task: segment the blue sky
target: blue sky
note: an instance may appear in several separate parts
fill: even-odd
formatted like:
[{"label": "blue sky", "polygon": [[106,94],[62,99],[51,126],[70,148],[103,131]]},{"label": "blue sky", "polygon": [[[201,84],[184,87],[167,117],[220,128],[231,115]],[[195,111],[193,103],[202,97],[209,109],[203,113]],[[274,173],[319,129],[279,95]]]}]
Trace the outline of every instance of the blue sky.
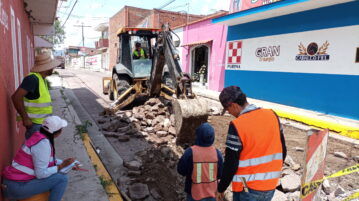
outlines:
[{"label": "blue sky", "polygon": [[[77,3],[74,8],[71,15],[65,25],[66,37],[64,44],[60,47],[66,47],[70,45],[82,45],[81,31],[81,27],[76,27],[73,25],[79,25],[83,24],[92,27],[85,28],[85,46],[94,47],[94,42],[99,38],[99,32],[94,31],[94,27],[100,23],[105,22],[122,8],[126,5],[131,6],[144,8],[148,9],[157,8],[170,1],[168,0],[98,0],[77,0]],[[209,14],[219,10],[229,10],[229,0],[175,0],[175,1],[163,9],[168,10],[182,12],[187,12],[188,9],[190,14]],[[57,14],[63,25],[69,13],[76,0],[68,0],[65,2],[59,0],[59,8]],[[187,6],[189,2],[189,7]]]}]

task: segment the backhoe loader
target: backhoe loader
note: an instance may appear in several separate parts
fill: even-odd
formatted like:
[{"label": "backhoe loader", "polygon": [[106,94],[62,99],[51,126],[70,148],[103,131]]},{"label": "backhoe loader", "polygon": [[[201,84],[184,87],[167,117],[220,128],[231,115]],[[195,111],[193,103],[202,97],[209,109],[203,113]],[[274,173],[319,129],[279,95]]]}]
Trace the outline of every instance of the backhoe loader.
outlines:
[{"label": "backhoe loader", "polygon": [[[108,114],[112,114],[121,109],[127,106],[141,96],[160,97],[170,101],[172,106],[172,111],[175,117],[175,125],[177,136],[177,144],[190,143],[194,142],[195,134],[195,129],[202,123],[207,121],[208,115],[208,109],[206,101],[197,97],[192,91],[191,77],[187,74],[182,72],[176,47],[172,39],[171,30],[168,25],[163,25],[161,29],[139,28],[122,28],[117,32],[119,40],[118,63],[113,69],[112,74],[112,78],[103,78],[103,83],[104,93],[108,93],[110,99],[115,101],[104,112]],[[134,46],[140,46],[145,54],[142,58],[137,58],[133,56]]]}]

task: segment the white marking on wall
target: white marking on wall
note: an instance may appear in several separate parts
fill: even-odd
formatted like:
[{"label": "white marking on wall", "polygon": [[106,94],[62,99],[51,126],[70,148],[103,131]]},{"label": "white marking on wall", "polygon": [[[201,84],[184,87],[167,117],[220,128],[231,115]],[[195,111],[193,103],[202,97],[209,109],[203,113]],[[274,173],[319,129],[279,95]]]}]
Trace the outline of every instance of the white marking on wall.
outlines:
[{"label": "white marking on wall", "polygon": [[21,25],[19,19],[17,19],[17,23],[18,43],[18,49],[19,59],[20,75],[20,81],[22,81],[24,76],[23,63],[22,51],[23,52],[22,46],[22,42]]},{"label": "white marking on wall", "polygon": [[16,38],[16,29],[15,16],[13,8],[12,7],[10,8],[11,14],[11,32],[12,40],[11,38],[12,43],[13,61],[14,76],[15,86],[15,90],[18,88],[19,84],[19,79],[18,64],[18,60]]},{"label": "white marking on wall", "polygon": [[31,64],[31,60],[30,56],[31,58],[30,47],[31,49],[30,44],[30,40],[28,35],[26,35],[26,43],[27,49],[26,47],[27,51],[27,68],[28,72],[30,72]]},{"label": "white marking on wall", "polygon": [[[359,25],[350,26],[319,30],[295,33],[276,35],[247,39],[243,39],[242,54],[240,69],[235,70],[263,71],[283,72],[304,73],[337,74],[348,75],[359,75],[359,63],[355,63],[355,53],[356,49],[359,45]],[[299,47],[301,43],[305,49],[306,49],[310,43],[316,43],[318,47],[318,52],[321,47],[325,48],[326,40],[330,44],[326,47],[325,54],[318,54],[317,57],[324,57],[325,55],[329,55],[329,59],[315,60],[296,60],[296,56],[300,54]],[[275,57],[275,60],[271,62],[266,62],[260,61],[256,55],[257,48],[266,47],[270,46],[280,46],[280,55]],[[227,57],[228,55],[228,41],[227,43]],[[226,67],[228,66],[226,61]]]},{"label": "white marking on wall", "polygon": [[4,27],[4,34],[8,29],[9,24],[8,21],[8,17],[9,19],[8,15],[2,5],[3,5],[2,0],[0,0],[0,25],[1,23]]}]

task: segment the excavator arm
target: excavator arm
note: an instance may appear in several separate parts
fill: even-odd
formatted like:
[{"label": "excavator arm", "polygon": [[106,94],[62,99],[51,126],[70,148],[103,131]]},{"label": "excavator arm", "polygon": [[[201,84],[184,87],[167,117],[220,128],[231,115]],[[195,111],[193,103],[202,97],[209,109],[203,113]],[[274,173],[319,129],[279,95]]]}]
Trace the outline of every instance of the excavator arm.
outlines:
[{"label": "excavator arm", "polygon": [[[151,71],[151,75],[149,83],[149,93],[151,97],[157,97],[161,95],[163,96],[163,91],[170,91],[170,86],[163,85],[163,74],[164,66],[167,65],[169,75],[172,85],[172,109],[175,116],[175,126],[177,134],[177,143],[181,144],[194,142],[195,135],[194,134],[195,129],[202,123],[207,121],[208,116],[207,101],[197,98],[192,92],[192,85],[190,76],[182,72],[179,62],[179,57],[172,39],[171,31],[167,25],[163,25],[161,31],[158,36],[154,54],[153,66]],[[169,98],[168,94],[164,93],[165,98]]]},{"label": "excavator arm", "polygon": [[[160,96],[161,92],[161,88],[166,87],[164,88],[172,87],[175,93],[177,98],[189,97],[193,97],[191,86],[191,81],[190,76],[182,72],[181,67],[179,63],[179,56],[175,46],[172,39],[171,31],[167,25],[163,25],[162,30],[158,36],[154,53],[153,67],[151,73],[150,81],[149,86],[149,93],[151,97],[156,96]],[[167,65],[169,77],[173,86],[163,86],[163,81],[162,77],[165,64]]]}]

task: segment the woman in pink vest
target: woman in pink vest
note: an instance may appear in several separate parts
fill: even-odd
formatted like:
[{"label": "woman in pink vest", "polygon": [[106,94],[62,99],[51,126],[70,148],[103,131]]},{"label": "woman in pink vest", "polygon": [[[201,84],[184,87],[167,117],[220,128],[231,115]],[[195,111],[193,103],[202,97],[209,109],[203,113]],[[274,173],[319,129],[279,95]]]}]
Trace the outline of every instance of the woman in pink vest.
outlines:
[{"label": "woman in pink vest", "polygon": [[3,192],[5,197],[9,199],[23,199],[45,192],[50,192],[49,201],[60,201],[65,191],[68,181],[67,175],[59,173],[60,170],[74,162],[74,158],[69,158],[63,161],[55,158],[54,138],[58,137],[61,133],[63,128],[67,126],[67,121],[57,116],[50,116],[45,119],[39,132],[33,133],[31,137],[27,139],[20,149],[17,152],[12,162],[12,164],[6,167],[3,172]]},{"label": "woman in pink vest", "polygon": [[215,139],[215,135],[213,127],[209,123],[204,123],[196,129],[196,138],[195,145],[185,150],[185,152],[179,161],[177,168],[178,173],[186,177],[185,187],[185,191],[187,194],[187,201],[192,201],[196,200],[205,201],[215,201],[216,197],[218,178],[219,180],[221,175],[223,164],[223,160],[221,152],[212,145]]}]

